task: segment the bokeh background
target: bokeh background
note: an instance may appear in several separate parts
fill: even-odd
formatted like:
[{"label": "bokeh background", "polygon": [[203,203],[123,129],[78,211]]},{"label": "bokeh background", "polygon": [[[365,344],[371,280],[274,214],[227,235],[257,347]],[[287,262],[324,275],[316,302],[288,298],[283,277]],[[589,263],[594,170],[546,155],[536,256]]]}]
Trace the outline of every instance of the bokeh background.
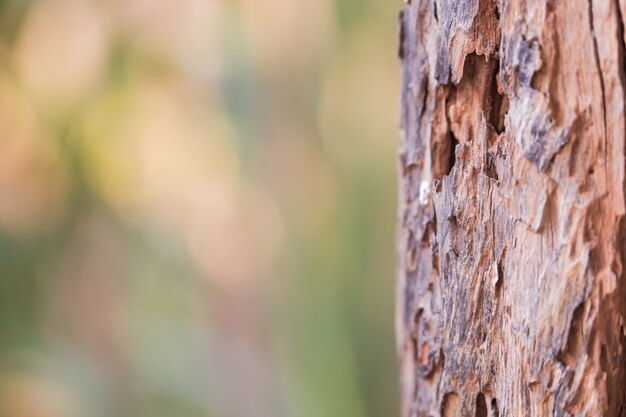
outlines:
[{"label": "bokeh background", "polygon": [[393,326],[395,189],[395,153],[399,142],[398,119],[399,66],[395,55],[397,2],[369,0],[1,0],[0,5],[0,417],[344,417],[396,415],[398,398]]}]

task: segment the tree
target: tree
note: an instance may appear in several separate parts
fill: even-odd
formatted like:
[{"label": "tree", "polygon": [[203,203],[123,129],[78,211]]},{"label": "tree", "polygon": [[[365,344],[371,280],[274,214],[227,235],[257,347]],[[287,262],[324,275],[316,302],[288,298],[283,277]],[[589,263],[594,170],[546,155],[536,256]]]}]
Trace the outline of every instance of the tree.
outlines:
[{"label": "tree", "polygon": [[625,297],[625,117],[624,21],[626,0],[408,0],[400,16],[400,55],[403,67],[402,117],[403,147],[399,154],[400,204],[398,239],[398,290],[397,331],[401,371],[403,416],[626,416]]}]

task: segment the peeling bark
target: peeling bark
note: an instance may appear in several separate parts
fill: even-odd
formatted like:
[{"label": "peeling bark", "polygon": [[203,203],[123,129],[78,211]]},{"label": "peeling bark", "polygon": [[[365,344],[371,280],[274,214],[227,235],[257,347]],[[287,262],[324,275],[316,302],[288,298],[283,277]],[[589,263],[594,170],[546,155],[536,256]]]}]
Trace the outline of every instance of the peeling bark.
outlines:
[{"label": "peeling bark", "polygon": [[397,337],[401,369],[403,416],[626,416],[626,337],[625,202],[625,74],[624,65],[626,0],[407,0],[400,16],[400,55],[403,71],[402,111],[403,147],[399,153],[400,201],[398,235]]}]

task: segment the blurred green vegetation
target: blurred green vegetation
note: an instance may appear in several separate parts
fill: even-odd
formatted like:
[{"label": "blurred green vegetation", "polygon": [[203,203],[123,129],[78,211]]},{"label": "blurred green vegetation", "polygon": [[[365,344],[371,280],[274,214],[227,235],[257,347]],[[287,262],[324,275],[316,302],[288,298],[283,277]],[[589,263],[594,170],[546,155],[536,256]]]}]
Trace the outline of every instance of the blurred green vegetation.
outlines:
[{"label": "blurred green vegetation", "polygon": [[397,414],[397,381],[393,328],[395,188],[399,71],[395,56],[395,17],[400,4],[370,0],[6,0],[0,1],[0,417],[147,416],[281,417],[393,416]]}]

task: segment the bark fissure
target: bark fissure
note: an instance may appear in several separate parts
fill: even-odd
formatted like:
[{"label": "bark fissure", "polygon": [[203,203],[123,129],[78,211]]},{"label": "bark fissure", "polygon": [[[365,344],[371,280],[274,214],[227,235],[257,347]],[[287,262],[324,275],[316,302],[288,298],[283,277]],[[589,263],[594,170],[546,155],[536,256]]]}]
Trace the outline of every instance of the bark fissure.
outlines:
[{"label": "bark fissure", "polygon": [[564,349],[561,350],[557,356],[557,359],[564,365],[572,369],[576,367],[577,362],[583,342],[583,331],[582,327],[583,323],[584,303],[582,303],[577,306],[572,314],[568,336]]},{"label": "bark fissure", "polygon": [[491,401],[491,409],[492,417],[499,417],[499,410],[498,403],[496,398],[493,398]]},{"label": "bark fissure", "polygon": [[486,405],[485,395],[481,392],[477,394],[476,401],[476,408],[475,417],[487,417],[488,413],[487,404]]},{"label": "bark fissure", "polygon": [[599,78],[601,93],[602,109],[604,129],[604,152],[605,166],[607,161],[607,136],[608,138],[607,129],[607,115],[605,86],[605,82],[602,67],[600,63],[600,59],[598,49],[598,41],[596,36],[596,32],[594,28],[593,3],[593,0],[588,0],[588,9],[590,30],[593,41],[594,58]]}]

